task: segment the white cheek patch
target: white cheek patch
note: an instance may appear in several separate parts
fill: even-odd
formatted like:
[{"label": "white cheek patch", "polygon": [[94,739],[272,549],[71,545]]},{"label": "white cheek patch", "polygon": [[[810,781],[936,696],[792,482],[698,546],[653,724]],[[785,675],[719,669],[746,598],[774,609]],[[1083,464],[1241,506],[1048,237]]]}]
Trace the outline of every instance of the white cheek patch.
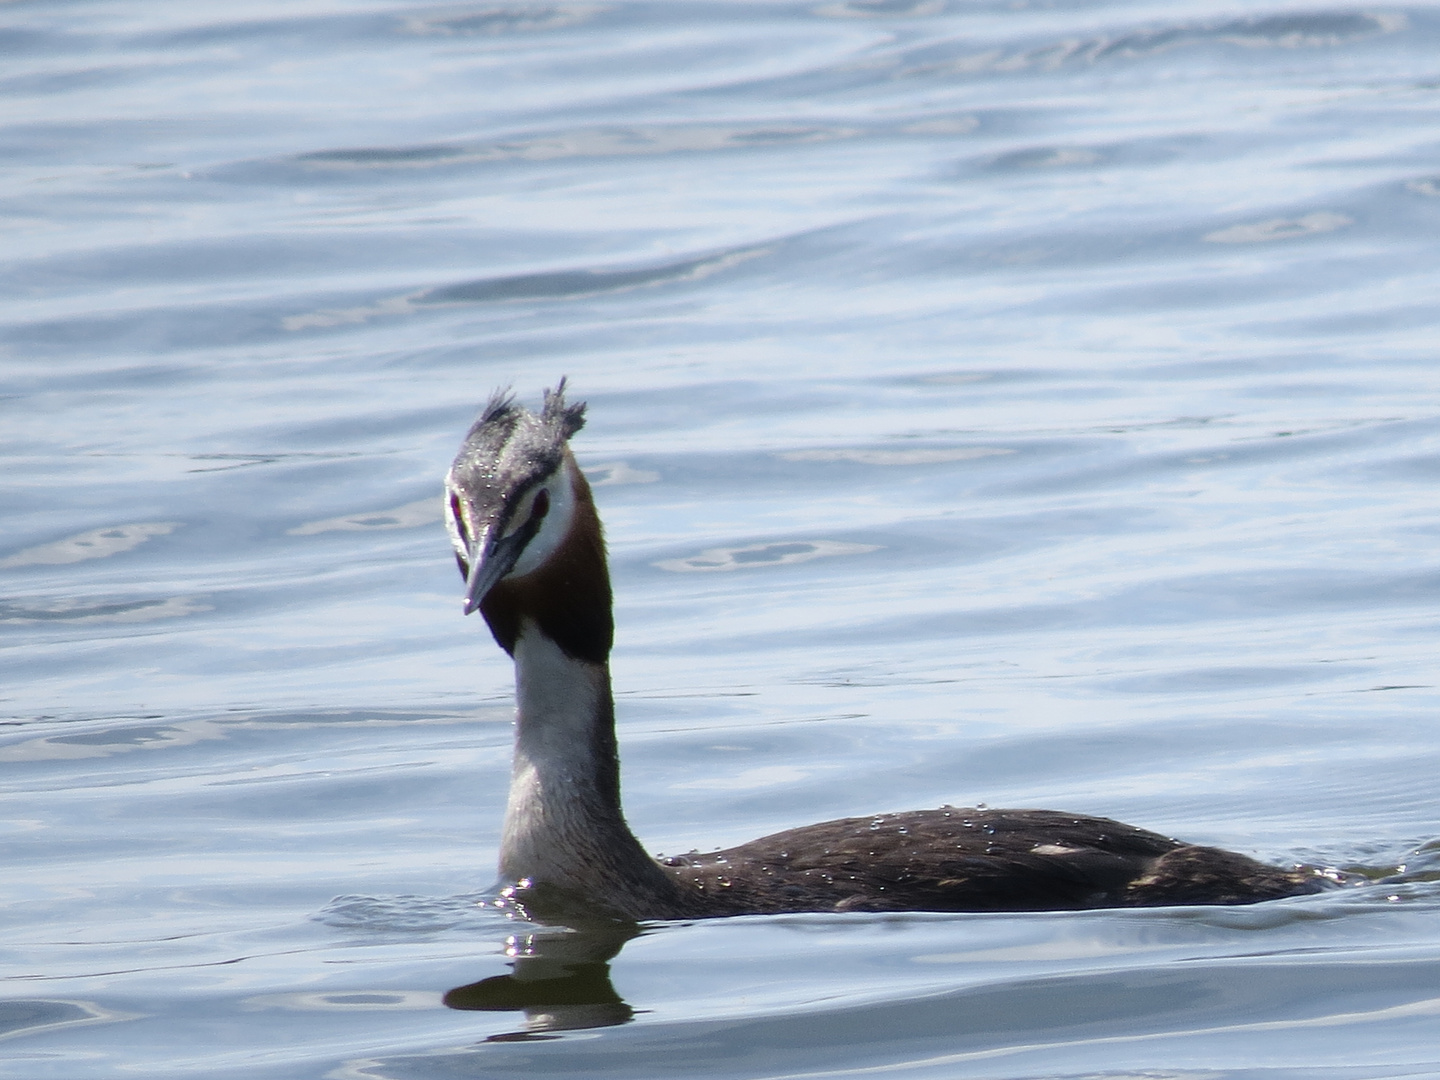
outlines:
[{"label": "white cheek patch", "polygon": [[548,490],[542,487],[532,489],[524,495],[511,514],[507,525],[501,533],[502,539],[512,536],[523,526],[527,524],[533,512],[534,505],[539,493],[546,490],[548,499]]},{"label": "white cheek patch", "polygon": [[464,499],[457,496],[452,474],[447,475],[444,498],[443,516],[454,550],[468,561],[470,553],[469,546],[464,539],[464,535],[470,533],[470,525],[468,521],[457,520],[457,514],[464,515],[466,504]]},{"label": "white cheek patch", "polygon": [[[549,507],[538,532],[525,547],[508,577],[522,577],[538,569],[560,546],[570,531],[576,504],[572,471],[575,467],[567,461],[558,475],[542,487],[548,493]],[[529,517],[516,517],[523,523]]]}]

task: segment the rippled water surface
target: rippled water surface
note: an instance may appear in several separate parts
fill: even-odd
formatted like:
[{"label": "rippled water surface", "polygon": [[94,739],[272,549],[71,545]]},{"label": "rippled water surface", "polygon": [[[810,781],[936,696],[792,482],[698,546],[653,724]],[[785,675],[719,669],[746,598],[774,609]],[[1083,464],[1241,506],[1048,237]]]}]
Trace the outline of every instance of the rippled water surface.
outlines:
[{"label": "rippled water surface", "polygon": [[[915,0],[405,4],[393,0],[209,4],[17,2],[1,7],[0,664],[3,937],[0,1076],[38,1080],[108,1077],[1267,1077],[1440,1077],[1440,747],[1433,671],[1440,630],[1440,374],[1436,345],[1440,190],[1440,7],[1264,3]],[[814,915],[655,925],[637,937],[540,933],[476,902],[491,883],[508,770],[511,669],[477,618],[467,620],[439,515],[439,479],[480,402],[506,384],[531,403],[563,374],[591,413],[575,445],[607,524],[618,603],[615,672],[629,820],[654,851],[709,848],[822,818],[975,801],[1101,814],[1274,861],[1360,869],[1376,883],[1253,908],[966,916]]]}]

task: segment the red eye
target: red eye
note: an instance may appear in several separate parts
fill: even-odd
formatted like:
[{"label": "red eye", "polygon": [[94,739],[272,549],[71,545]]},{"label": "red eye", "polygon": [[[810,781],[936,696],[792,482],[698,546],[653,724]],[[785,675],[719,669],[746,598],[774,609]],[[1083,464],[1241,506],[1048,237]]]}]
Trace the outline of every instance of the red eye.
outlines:
[{"label": "red eye", "polygon": [[534,500],[532,510],[532,520],[539,520],[544,518],[548,512],[549,506],[549,498],[547,490],[541,489],[537,494]]}]

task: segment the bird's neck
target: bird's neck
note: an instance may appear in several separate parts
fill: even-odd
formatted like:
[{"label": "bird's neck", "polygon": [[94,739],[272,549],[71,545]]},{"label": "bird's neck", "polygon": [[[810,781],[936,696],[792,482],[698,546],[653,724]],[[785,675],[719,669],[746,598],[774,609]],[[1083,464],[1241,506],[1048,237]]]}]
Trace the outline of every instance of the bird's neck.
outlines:
[{"label": "bird's neck", "polygon": [[511,783],[501,842],[500,867],[502,879],[559,892],[585,906],[638,919],[677,915],[677,887],[641,846],[624,820],[620,804],[619,771],[608,665],[573,658],[529,620],[522,620],[514,651],[517,698],[517,724]]},{"label": "bird's neck", "polygon": [[570,657],[532,621],[523,619],[514,650],[517,714],[512,776],[500,854],[502,875],[515,880],[527,878],[561,884],[589,860],[597,843],[613,842],[617,831],[633,845],[634,841],[623,821],[619,803],[618,764],[613,728],[613,709],[607,666]]},{"label": "bird's neck", "polygon": [[602,531],[585,478],[567,455],[567,469],[573,485],[573,506],[563,539],[535,571],[497,583],[480,607],[498,643],[514,658],[517,704],[516,743],[500,855],[501,878],[560,893],[585,907],[636,919],[676,917],[687,913],[692,901],[644,850],[623,819],[608,659],[613,633],[612,602]]}]

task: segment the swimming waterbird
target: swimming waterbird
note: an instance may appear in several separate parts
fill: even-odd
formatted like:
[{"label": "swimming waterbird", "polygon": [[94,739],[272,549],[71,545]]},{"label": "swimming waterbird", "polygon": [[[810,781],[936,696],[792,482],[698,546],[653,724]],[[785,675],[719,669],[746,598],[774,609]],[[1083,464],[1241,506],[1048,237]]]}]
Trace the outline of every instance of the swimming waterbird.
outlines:
[{"label": "swimming waterbird", "polygon": [[517,707],[513,768],[499,856],[506,901],[537,918],[594,915],[640,920],[819,911],[1018,911],[1203,904],[1246,904],[1317,891],[1332,884],[1316,870],[1276,868],[1239,854],[1180,841],[1108,819],[1052,811],[944,807],[843,819],[795,828],[724,850],[656,860],[645,851],[622,816],[609,658],[613,639],[612,596],[602,530],[589,486],[567,444],[584,423],[585,404],[566,404],[563,379],[534,414],[505,394],[494,395],[468,433],[446,478],[447,524],[465,586],[464,612],[480,610],[496,641],[514,660]]}]

